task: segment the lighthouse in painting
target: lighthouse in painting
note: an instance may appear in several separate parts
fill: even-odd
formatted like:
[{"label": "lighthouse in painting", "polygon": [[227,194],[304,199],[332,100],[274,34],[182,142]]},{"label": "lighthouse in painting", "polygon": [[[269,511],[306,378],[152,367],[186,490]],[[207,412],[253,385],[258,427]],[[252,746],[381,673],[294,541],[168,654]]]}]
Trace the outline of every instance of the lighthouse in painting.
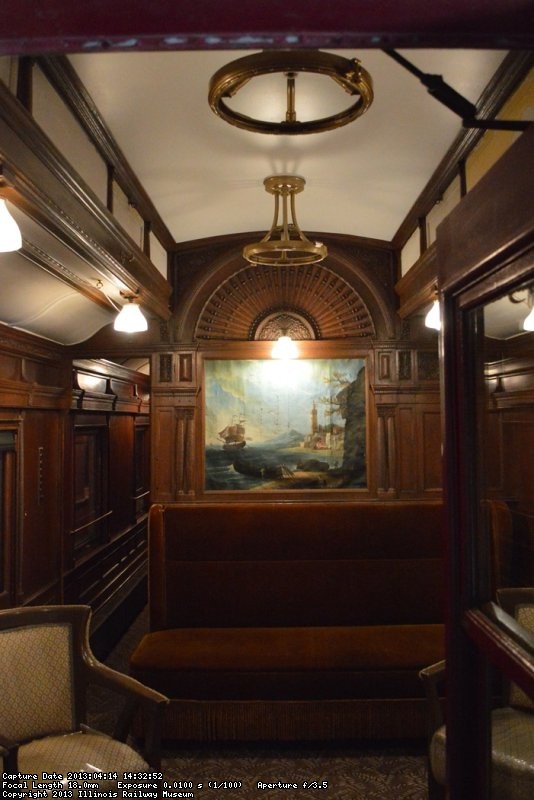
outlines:
[{"label": "lighthouse in painting", "polygon": [[311,423],[310,427],[312,436],[318,432],[318,417],[317,408],[314,400],[310,414],[311,419]]}]

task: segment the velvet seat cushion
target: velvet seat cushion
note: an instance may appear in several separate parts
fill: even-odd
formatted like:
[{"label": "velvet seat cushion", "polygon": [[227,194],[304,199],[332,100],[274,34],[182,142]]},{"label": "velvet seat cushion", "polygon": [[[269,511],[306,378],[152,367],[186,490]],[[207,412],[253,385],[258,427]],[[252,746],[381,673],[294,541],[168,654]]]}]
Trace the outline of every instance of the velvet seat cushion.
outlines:
[{"label": "velvet seat cushion", "polygon": [[255,628],[181,628],[153,632],[144,636],[131,658],[131,671],[135,677],[175,698],[202,699],[335,699],[357,697],[410,697],[422,695],[417,674],[422,665],[443,658],[444,633],[442,624],[409,625]]}]

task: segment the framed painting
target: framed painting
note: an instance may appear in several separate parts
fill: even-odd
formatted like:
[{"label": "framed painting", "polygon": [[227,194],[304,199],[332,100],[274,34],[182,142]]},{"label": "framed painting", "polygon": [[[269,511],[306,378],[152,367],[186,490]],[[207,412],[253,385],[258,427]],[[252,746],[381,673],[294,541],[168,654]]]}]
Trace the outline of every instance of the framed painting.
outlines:
[{"label": "framed painting", "polygon": [[270,491],[365,488],[367,484],[366,467],[366,381],[365,358],[326,359],[322,358],[287,361],[267,359],[230,360],[226,359],[204,359],[205,410],[205,490]]}]

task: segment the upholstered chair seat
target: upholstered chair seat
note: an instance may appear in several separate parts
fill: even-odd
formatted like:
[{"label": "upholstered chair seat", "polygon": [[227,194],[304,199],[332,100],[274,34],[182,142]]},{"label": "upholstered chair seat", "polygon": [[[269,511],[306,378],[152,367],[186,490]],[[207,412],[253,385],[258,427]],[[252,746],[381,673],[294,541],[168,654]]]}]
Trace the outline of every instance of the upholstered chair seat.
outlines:
[{"label": "upholstered chair seat", "polygon": [[[492,789],[491,800],[531,800],[534,796],[534,713],[504,706],[492,712]],[[433,735],[430,743],[429,760],[433,778],[441,787],[446,785],[446,729],[443,724]]]},{"label": "upholstered chair seat", "polygon": [[[103,791],[115,790],[124,773],[155,773],[159,764],[159,728],[161,711],[168,698],[127,676],[108,668],[97,660],[91,650],[88,636],[91,612],[88,606],[22,607],[0,612],[0,679],[2,687],[2,701],[0,705],[0,753],[5,773],[38,775],[37,782],[47,783],[42,777],[43,773],[61,775],[59,782],[77,795],[76,786],[68,786],[68,773],[87,773],[89,781]],[[94,730],[86,725],[87,689],[92,683],[124,697],[124,709],[111,736]],[[127,742],[129,727],[138,711],[143,715],[146,734],[142,754]]]},{"label": "upholstered chair seat", "polygon": [[[534,796],[534,702],[517,685],[507,682],[504,688],[505,705],[493,709],[491,716],[491,800],[531,800]],[[441,705],[437,689],[445,675],[445,661],[441,661],[421,671],[420,675],[425,685],[429,706],[429,725],[430,735],[428,755],[429,769],[429,800],[444,798],[447,779],[446,764],[446,725],[441,723]],[[525,641],[534,644],[534,588],[507,588],[496,591],[500,607],[521,624],[525,634]]]}]

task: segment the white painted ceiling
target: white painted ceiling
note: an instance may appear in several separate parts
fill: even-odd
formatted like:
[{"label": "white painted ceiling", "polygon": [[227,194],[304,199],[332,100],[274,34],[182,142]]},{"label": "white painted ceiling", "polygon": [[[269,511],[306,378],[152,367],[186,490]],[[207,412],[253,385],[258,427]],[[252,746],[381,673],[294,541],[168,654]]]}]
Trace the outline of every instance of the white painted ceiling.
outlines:
[{"label": "white painted ceiling", "polygon": [[[358,58],[373,78],[374,102],[364,116],[335,131],[300,136],[256,134],[228,124],[213,113],[208,104],[209,78],[222,66],[249,53],[245,51],[105,52],[68,56],[120,148],[177,243],[230,233],[268,230],[273,218],[273,199],[263,188],[263,178],[278,172],[303,175],[307,186],[297,199],[297,219],[304,232],[340,233],[390,241],[462,127],[459,117],[435,100],[417,78],[380,50],[367,49],[360,51],[336,51],[347,58]],[[48,271],[17,254],[3,254],[0,261],[3,291],[0,295],[0,321],[57,342],[72,344],[84,341],[113,320],[115,313],[76,291],[76,285],[95,285],[95,268],[70,253],[67,258],[56,239],[26,222],[23,233],[57,268]],[[423,72],[439,75],[463,97],[475,104],[506,54],[501,50],[438,50],[399,51]],[[296,109],[299,120],[332,114],[354,102],[331,79],[299,74],[297,78]],[[261,119],[280,120],[286,116],[285,77],[279,75],[251,80],[233,102],[240,111]],[[118,289],[104,281],[102,291],[120,304]],[[61,279],[61,264],[67,264],[67,281]]]},{"label": "white painted ceiling", "polygon": [[[177,242],[228,233],[269,230],[274,202],[262,187],[265,176],[285,172],[304,176],[307,185],[297,200],[297,220],[304,231],[347,233],[390,241],[462,126],[460,118],[433,98],[417,78],[380,50],[336,51],[347,58],[358,58],[374,80],[374,102],[364,116],[335,131],[300,136],[257,134],[232,126],[214,114],[207,101],[210,77],[223,65],[248,54],[244,51],[100,53],[68,56],[129,162]],[[486,50],[411,50],[401,52],[423,72],[438,74],[464,97],[475,104],[506,53]],[[232,101],[236,108],[257,118],[278,120],[285,118],[285,79],[282,74],[254,78]],[[351,99],[329,78],[301,74],[297,77],[296,104],[298,120],[324,115],[351,105]]]}]

